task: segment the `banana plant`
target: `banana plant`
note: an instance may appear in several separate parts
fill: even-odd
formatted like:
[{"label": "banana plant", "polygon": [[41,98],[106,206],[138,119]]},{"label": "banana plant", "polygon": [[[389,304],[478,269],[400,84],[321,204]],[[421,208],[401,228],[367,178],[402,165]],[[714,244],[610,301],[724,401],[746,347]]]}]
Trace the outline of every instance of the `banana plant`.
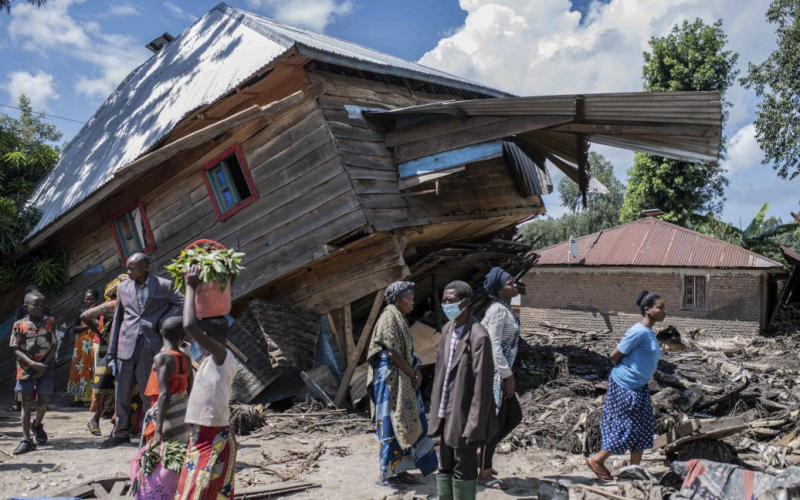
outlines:
[{"label": "banana plant", "polygon": [[742,247],[768,257],[781,260],[780,245],[771,239],[772,237],[790,232],[800,227],[796,222],[775,225],[764,228],[764,221],[770,204],[765,203],[744,230],[715,218],[711,213],[705,215],[695,214],[691,217],[691,229],[714,237]]}]

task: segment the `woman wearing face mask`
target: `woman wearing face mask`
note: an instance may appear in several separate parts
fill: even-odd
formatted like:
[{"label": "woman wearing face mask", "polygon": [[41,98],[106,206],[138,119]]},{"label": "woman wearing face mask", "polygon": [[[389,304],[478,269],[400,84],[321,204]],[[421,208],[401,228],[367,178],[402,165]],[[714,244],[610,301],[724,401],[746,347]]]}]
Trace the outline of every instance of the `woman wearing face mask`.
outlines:
[{"label": "woman wearing face mask", "polygon": [[484,327],[468,311],[472,293],[470,286],[462,281],[454,281],[445,288],[441,306],[449,321],[443,328],[437,359],[431,403],[429,436],[434,437],[441,436],[440,460],[441,464],[437,478],[438,498],[442,500],[475,500],[478,474],[478,450],[497,433],[497,418],[493,395],[493,384],[494,372],[491,341]]},{"label": "woman wearing face mask", "polygon": [[368,352],[368,374],[367,391],[370,396],[380,447],[380,469],[378,485],[399,487],[401,483],[418,483],[418,479],[406,472],[418,468],[424,477],[438,470],[438,461],[433,442],[427,435],[428,429],[420,387],[422,378],[419,368],[420,360],[414,353],[413,341],[405,315],[410,313],[414,306],[414,283],[400,281],[392,284],[385,291],[386,307],[379,318],[375,327]]},{"label": "woman wearing face mask", "polygon": [[493,393],[498,416],[499,431],[479,452],[480,469],[478,480],[480,485],[494,489],[506,489],[504,481],[493,477],[492,461],[497,445],[522,422],[522,410],[515,394],[515,378],[512,370],[519,346],[520,329],[518,317],[510,305],[512,298],[518,295],[515,280],[508,272],[496,266],[486,276],[484,287],[493,301],[484,316],[482,324],[487,331],[491,340],[494,364],[494,376]]},{"label": "woman wearing face mask", "polygon": [[598,477],[604,480],[611,480],[612,476],[603,463],[613,454],[622,454],[630,450],[631,457],[630,465],[639,466],[644,450],[653,446],[654,420],[648,386],[648,382],[655,372],[661,351],[653,329],[655,324],[664,320],[666,313],[664,301],[658,294],[642,291],[637,295],[636,302],[642,316],[642,320],[631,327],[611,355],[610,359],[614,367],[609,375],[608,388],[604,404],[601,426],[602,450],[594,456],[587,460],[587,464]]}]

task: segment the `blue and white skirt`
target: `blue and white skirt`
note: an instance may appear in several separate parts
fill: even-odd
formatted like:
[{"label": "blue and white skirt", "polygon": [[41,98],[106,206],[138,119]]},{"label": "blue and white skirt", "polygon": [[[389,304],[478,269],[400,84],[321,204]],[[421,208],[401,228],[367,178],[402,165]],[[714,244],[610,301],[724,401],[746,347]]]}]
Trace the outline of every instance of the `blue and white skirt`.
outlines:
[{"label": "blue and white skirt", "polygon": [[608,388],[603,409],[601,425],[602,449],[611,453],[620,454],[630,451],[642,451],[653,446],[655,427],[650,394],[647,385],[635,390],[628,389],[616,383],[613,379],[609,377]]}]

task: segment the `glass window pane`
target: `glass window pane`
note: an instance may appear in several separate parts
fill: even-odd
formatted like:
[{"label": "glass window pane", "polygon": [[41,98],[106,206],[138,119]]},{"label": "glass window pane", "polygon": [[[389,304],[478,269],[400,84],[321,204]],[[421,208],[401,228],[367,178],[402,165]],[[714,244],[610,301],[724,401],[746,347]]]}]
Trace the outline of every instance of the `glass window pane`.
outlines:
[{"label": "glass window pane", "polygon": [[697,308],[704,308],[706,300],[705,301],[706,296],[705,285],[706,284],[705,277],[695,277],[695,304]]},{"label": "glass window pane", "polygon": [[684,277],[684,306],[690,307],[694,305],[694,282],[693,277]]},{"label": "glass window pane", "polygon": [[141,212],[138,206],[125,214],[115,221],[115,225],[125,258],[142,250],[148,246],[148,240],[143,217]]}]

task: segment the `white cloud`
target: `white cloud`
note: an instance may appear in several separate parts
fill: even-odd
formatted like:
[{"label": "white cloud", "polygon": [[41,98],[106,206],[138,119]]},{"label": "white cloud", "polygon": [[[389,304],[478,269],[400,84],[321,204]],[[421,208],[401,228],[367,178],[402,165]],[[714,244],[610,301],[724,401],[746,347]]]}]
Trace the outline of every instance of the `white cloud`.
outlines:
[{"label": "white cloud", "polygon": [[762,162],[764,158],[764,154],[757,142],[755,127],[754,123],[750,123],[737,131],[729,140],[726,160],[722,164],[724,168],[728,171],[730,175],[736,176],[758,167],[762,167]]},{"label": "white cloud", "polygon": [[16,103],[20,94],[24,94],[30,99],[32,108],[36,111],[45,111],[50,100],[54,100],[59,97],[54,88],[53,81],[53,76],[43,71],[38,71],[35,75],[25,71],[13,71],[8,73],[6,83],[0,85],[9,95],[11,102]]},{"label": "white cloud", "polygon": [[75,86],[77,93],[92,97],[104,98],[136,67],[148,57],[149,52],[131,36],[104,32],[98,23],[89,21],[81,22],[70,16],[69,7],[80,0],[52,0],[45,9],[40,9],[26,3],[16,3],[12,10],[8,31],[12,41],[24,49],[67,59],[74,59],[88,63],[94,67],[89,74],[78,74]]},{"label": "white cloud", "polygon": [[127,3],[120,3],[118,4],[112,4],[106,13],[111,16],[137,16],[140,14],[138,10],[134,5]]},{"label": "white cloud", "polygon": [[337,18],[352,13],[355,4],[349,0],[248,0],[248,4],[253,8],[265,11],[279,21],[294,25],[301,26],[319,32],[324,32],[325,28]]},{"label": "white cloud", "polygon": [[[423,64],[520,95],[639,91],[642,87],[641,72],[644,51],[649,50],[648,39],[667,34],[675,24],[700,17],[707,24],[723,18],[723,28],[729,39],[727,49],[739,53],[739,67],[744,73],[748,62],[762,62],[775,46],[774,27],[765,21],[770,0],[611,0],[607,3],[593,2],[584,18],[577,12],[571,12],[571,0],[460,0],[460,7],[468,13],[464,24],[446,35],[419,60]],[[753,122],[757,100],[753,92],[743,89],[738,83],[728,91],[728,100],[733,103],[728,122],[728,159],[725,164],[731,178],[727,206],[741,204],[747,195],[752,197],[752,185],[767,182],[772,173],[769,167],[760,164],[763,156],[755,140]],[[592,150],[602,152],[615,164],[617,176],[624,182],[633,154],[620,150],[592,146]],[[552,214],[560,213],[558,198],[554,192],[546,202]]]},{"label": "white cloud", "polygon": [[193,22],[197,20],[199,16],[196,16],[186,11],[177,5],[169,1],[166,1],[162,4],[176,17],[186,19]]}]

